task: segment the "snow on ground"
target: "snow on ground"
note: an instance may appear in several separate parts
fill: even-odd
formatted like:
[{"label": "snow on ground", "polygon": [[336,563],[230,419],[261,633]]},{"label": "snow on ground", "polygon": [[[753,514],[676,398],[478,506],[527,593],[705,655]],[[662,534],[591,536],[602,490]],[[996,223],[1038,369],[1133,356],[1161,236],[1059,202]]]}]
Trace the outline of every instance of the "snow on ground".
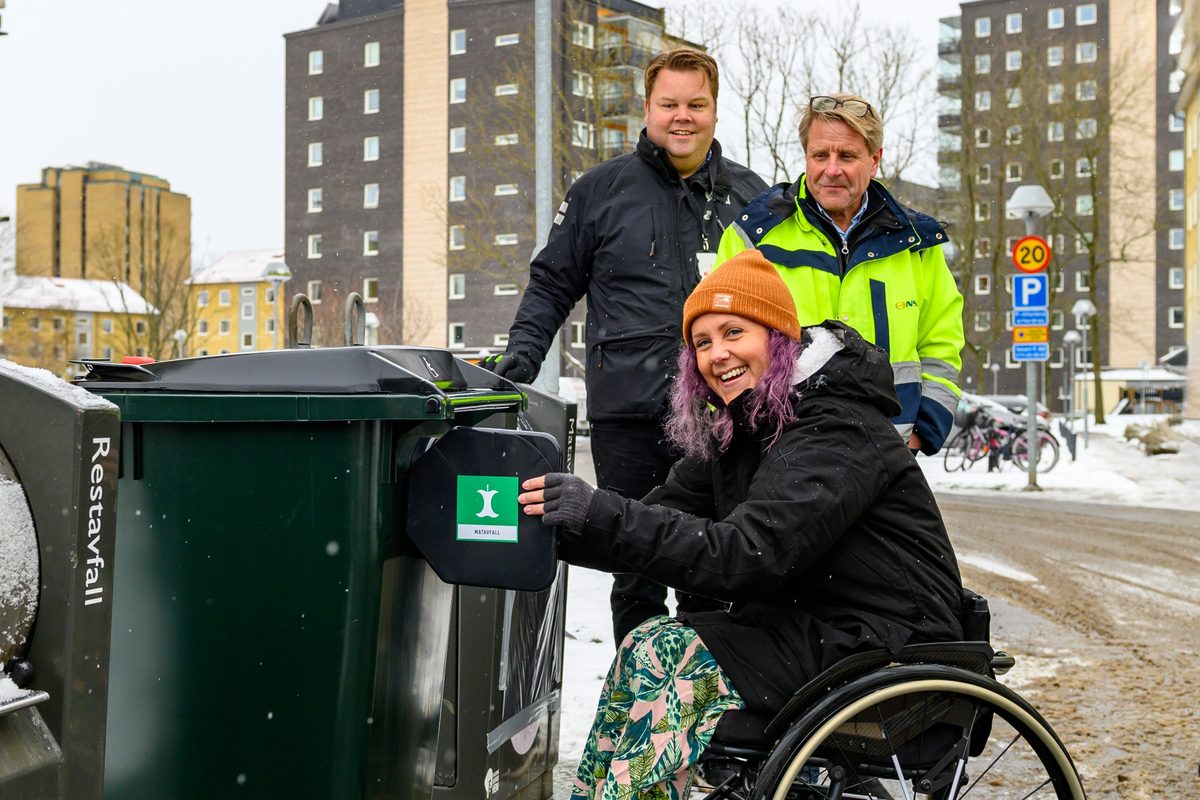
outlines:
[{"label": "snow on ground", "polygon": [[[1091,428],[1088,448],[1084,449],[1081,426],[1077,426],[1077,458],[1073,463],[1064,442],[1059,463],[1049,473],[1039,474],[1040,496],[1048,501],[1065,500],[1142,507],[1164,507],[1200,511],[1200,422],[1187,422],[1179,429],[1191,438],[1177,455],[1146,456],[1136,442],[1127,442],[1123,437],[1126,425],[1134,423],[1152,424],[1163,417],[1123,415]],[[610,575],[573,567],[569,579],[562,719],[556,797],[567,797],[569,776],[581,754],[595,711],[599,692],[614,653],[609,605]],[[987,474],[985,461],[966,472],[946,473],[941,456],[917,459],[936,492],[981,493],[1022,491],[1028,480],[1026,474],[1007,463],[1003,472]],[[589,440],[583,436],[578,443],[576,471],[594,484]],[[1006,564],[993,563],[976,565],[1005,575],[1014,570]]]}]

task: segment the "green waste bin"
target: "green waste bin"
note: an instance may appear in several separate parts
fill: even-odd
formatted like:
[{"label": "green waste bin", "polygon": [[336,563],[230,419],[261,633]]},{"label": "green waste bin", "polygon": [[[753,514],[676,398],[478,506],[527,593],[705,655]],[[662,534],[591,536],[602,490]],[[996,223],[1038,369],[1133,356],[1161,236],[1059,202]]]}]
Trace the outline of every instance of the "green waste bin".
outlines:
[{"label": "green waste bin", "polygon": [[81,384],[120,407],[122,428],[105,787],[107,800],[155,798],[427,798],[432,796],[453,594],[405,536],[408,471],[416,459],[453,427],[471,427],[517,413],[527,401],[514,385],[439,350],[405,347],[354,347],[235,354],[137,366],[94,364]]}]

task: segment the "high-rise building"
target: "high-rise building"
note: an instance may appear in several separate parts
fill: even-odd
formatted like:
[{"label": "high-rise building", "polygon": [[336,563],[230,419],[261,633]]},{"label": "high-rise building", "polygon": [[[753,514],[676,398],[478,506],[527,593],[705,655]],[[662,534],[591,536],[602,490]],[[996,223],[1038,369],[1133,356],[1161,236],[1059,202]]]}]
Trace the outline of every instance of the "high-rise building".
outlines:
[{"label": "high-rise building", "polygon": [[161,178],[91,161],[84,167],[44,167],[39,183],[17,186],[16,271],[22,275],[121,281],[140,291],[166,263],[171,265],[167,272],[176,273],[175,265],[190,266],[190,197],[171,190],[169,182]]},{"label": "high-rise building", "polygon": [[[534,250],[534,0],[344,0],[328,9],[314,28],[286,35],[286,245],[296,290],[308,290],[327,340],[340,328],[344,298],[357,290],[380,319],[380,340],[461,348],[504,348]],[[576,176],[604,158],[632,149],[642,126],[642,70],[655,53],[680,41],[665,35],[663,12],[630,0],[554,0],[553,53],[555,203]],[[564,351],[583,362],[582,308],[568,322]]]},{"label": "high-rise building", "polygon": [[1192,419],[1200,418],[1200,0],[1184,0],[1182,14],[1173,38],[1180,46],[1177,67],[1185,76],[1174,109],[1184,117],[1185,184],[1184,191],[1185,220],[1184,224],[1185,326],[1187,344],[1185,414]]},{"label": "high-rise building", "polygon": [[[1061,397],[1067,376],[1062,335],[1069,329],[1089,328],[1088,348],[1075,350],[1078,369],[1136,368],[1168,358],[1184,346],[1184,121],[1176,106],[1183,79],[1171,54],[1180,44],[1171,36],[1180,10],[1178,0],[1103,0],[1067,3],[1060,0],[982,0],[960,4],[961,15],[941,20],[938,78],[939,158],[944,218],[959,252],[953,266],[966,299],[963,385],[978,390],[1023,391],[1024,371],[1011,358],[1011,251],[1025,231],[1021,221],[1006,219],[1005,202],[1019,184],[1040,184],[1048,190],[1056,209],[1038,224],[1051,246],[1051,360],[1045,397],[1053,403]],[[1099,310],[1093,318],[1074,317],[1071,310],[1084,298]]]}]

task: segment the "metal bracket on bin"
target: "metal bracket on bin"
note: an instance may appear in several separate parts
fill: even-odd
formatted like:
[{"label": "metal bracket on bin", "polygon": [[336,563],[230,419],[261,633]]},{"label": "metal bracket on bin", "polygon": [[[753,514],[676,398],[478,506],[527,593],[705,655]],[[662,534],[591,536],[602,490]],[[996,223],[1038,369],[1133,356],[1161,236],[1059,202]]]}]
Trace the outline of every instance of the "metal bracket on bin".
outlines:
[{"label": "metal bracket on bin", "polygon": [[[288,326],[287,349],[308,349],[312,347],[313,331],[313,309],[311,301],[304,293],[296,293],[290,303],[288,313]],[[300,307],[305,309],[304,339],[298,337],[298,316]]]},{"label": "metal bracket on bin", "polygon": [[366,326],[366,313],[362,295],[356,292],[351,292],[347,297],[345,305],[343,330],[344,334],[344,342],[346,346],[361,346],[365,344]]}]

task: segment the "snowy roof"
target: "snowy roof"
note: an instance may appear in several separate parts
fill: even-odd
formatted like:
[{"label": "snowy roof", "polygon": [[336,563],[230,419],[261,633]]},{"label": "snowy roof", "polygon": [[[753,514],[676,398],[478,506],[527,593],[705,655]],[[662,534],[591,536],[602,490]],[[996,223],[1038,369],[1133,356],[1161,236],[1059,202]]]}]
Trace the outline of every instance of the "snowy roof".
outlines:
[{"label": "snowy roof", "polygon": [[284,249],[240,250],[226,253],[212,263],[197,270],[188,281],[191,284],[236,283],[248,283],[266,280],[267,273],[286,266]]},{"label": "snowy roof", "polygon": [[148,314],[158,313],[142,296],[125,283],[105,280],[82,279],[8,274],[4,282],[4,289],[0,302],[4,307],[85,312]]},{"label": "snowy roof", "polygon": [[[1144,370],[1135,368],[1131,369],[1122,369],[1102,370],[1100,374],[1103,381],[1108,381],[1130,383],[1176,383],[1182,385],[1185,377],[1177,373],[1160,367],[1151,367]],[[1093,375],[1089,372],[1081,372],[1076,375],[1076,380],[1091,380]]]}]

